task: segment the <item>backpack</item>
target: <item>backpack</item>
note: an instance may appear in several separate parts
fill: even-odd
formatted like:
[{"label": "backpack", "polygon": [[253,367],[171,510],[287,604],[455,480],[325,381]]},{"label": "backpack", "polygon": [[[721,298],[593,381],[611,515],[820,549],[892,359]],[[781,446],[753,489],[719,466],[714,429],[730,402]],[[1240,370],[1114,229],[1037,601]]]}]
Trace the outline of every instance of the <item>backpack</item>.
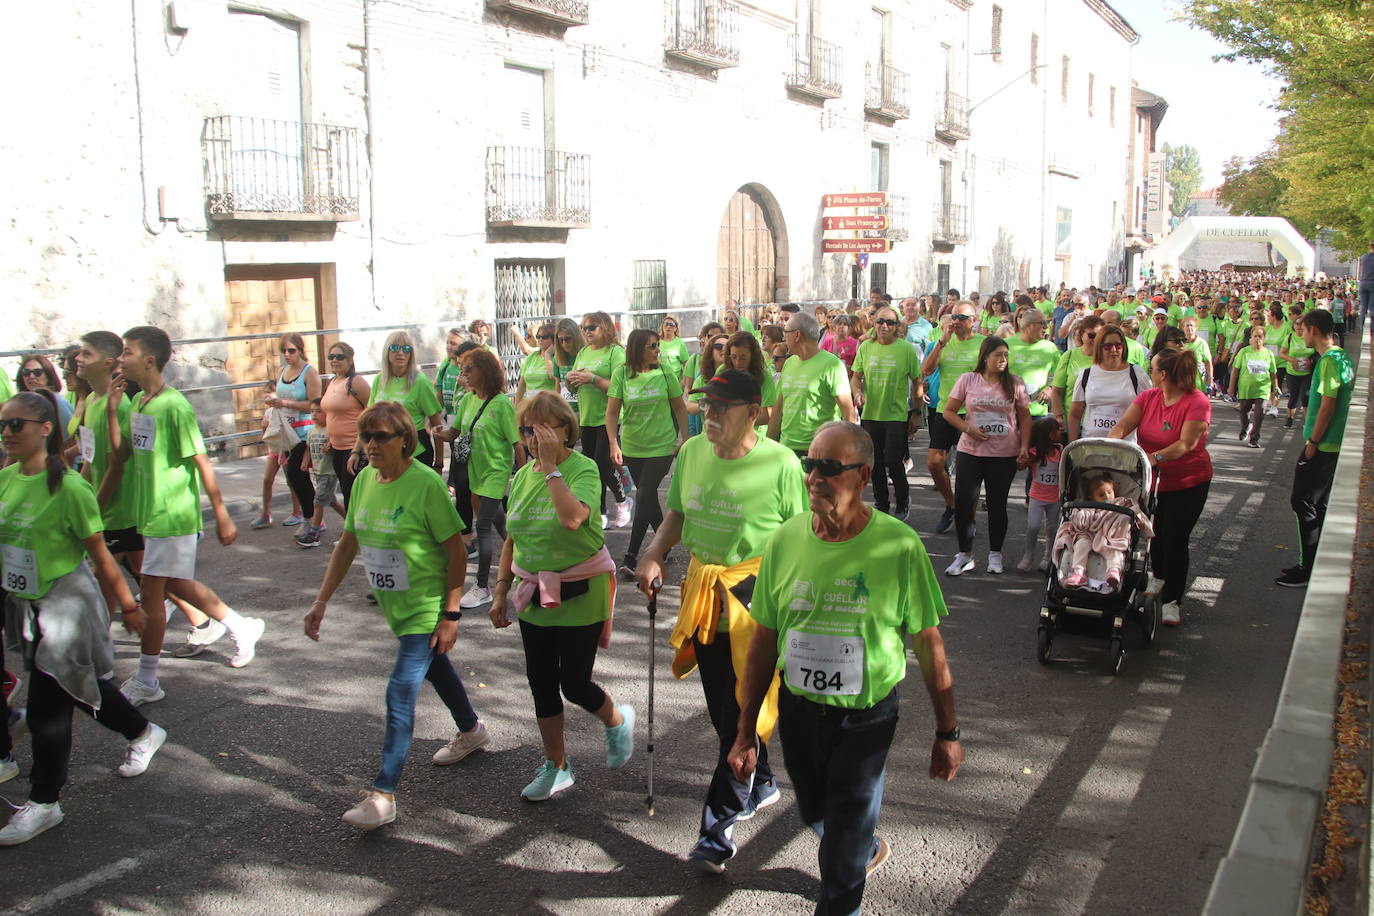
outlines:
[{"label": "backpack", "polygon": [[[1136,373],[1136,368],[1134,364],[1127,363],[1127,367],[1132,385],[1133,389],[1133,393],[1139,394],[1139,382]],[[1086,395],[1088,379],[1092,367],[1090,366],[1083,370],[1080,377],[1080,382]]]}]

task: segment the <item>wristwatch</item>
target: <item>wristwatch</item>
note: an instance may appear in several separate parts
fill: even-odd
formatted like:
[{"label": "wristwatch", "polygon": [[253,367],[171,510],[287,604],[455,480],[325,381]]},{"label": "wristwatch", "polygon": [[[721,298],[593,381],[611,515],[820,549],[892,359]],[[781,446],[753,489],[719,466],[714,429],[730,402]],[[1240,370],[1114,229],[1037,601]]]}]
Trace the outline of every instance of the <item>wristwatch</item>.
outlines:
[{"label": "wristwatch", "polygon": [[461,620],[462,616],[462,611],[446,611],[441,612],[442,620],[455,622]]},{"label": "wristwatch", "polygon": [[1157,465],[1162,464],[1164,460],[1162,456],[1162,453],[1157,451],[1157,452],[1152,453],[1152,457]]},{"label": "wristwatch", "polygon": [[545,481],[547,482],[555,478],[563,478],[564,476],[561,470],[556,469],[545,475]]},{"label": "wristwatch", "polygon": [[960,729],[957,725],[952,730],[946,731],[936,731],[936,738],[941,741],[952,742],[956,742],[960,740]]}]

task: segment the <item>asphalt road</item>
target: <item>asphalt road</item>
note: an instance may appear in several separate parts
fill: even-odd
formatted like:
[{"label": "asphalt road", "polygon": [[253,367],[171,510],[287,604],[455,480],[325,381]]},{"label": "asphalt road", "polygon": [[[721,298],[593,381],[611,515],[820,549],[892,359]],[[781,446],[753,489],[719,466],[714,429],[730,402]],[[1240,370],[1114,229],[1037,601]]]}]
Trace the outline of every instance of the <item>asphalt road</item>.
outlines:
[{"label": "asphalt road", "polygon": [[[816,884],[816,839],[800,826],[784,775],[784,800],[736,830],[741,851],[723,877],[697,875],[682,860],[692,844],[716,746],[697,682],[672,679],[665,637],[675,613],[676,588],[666,590],[657,631],[655,817],[645,813],[649,623],[639,594],[622,591],[613,645],[598,660],[598,681],[641,711],[636,756],[623,771],[607,772],[598,724],[570,709],[568,739],[578,785],[547,804],[524,804],[518,794],[541,759],[517,632],[493,630],[479,611],[465,618],[453,657],[493,738],[487,749],[448,769],[428,762],[454,728],[431,689],[423,689],[395,825],[361,836],[338,819],[376,772],[383,726],[383,692],[395,645],[355,569],[328,617],[320,644],[303,637],[300,622],[321,576],[328,551],[299,551],[286,530],[248,531],[248,505],[258,474],[256,463],[234,465],[223,475],[242,527],[238,544],[224,549],[207,538],[200,551],[201,576],[241,612],[265,617],[269,626],[253,665],[236,672],[218,651],[161,665],[168,698],[145,709],[171,736],[146,775],[131,781],[113,775],[124,749],[121,738],[78,716],[71,779],[62,800],[67,822],[25,846],[1,850],[0,907],[11,913],[552,913],[585,914],[811,912]],[[1106,641],[1062,636],[1050,667],[1034,659],[1041,579],[1012,572],[998,578],[984,573],[986,521],[980,521],[979,571],[943,582],[952,613],[943,627],[953,669],[967,760],[954,784],[934,783],[926,775],[934,721],[913,660],[903,689],[904,717],[891,755],[880,832],[893,843],[893,860],[868,883],[868,913],[1191,913],[1199,910],[1244,801],[1247,774],[1272,713],[1303,594],[1271,585],[1275,571],[1296,561],[1287,486],[1302,436],[1269,419],[1260,452],[1242,447],[1234,409],[1216,403],[1211,449],[1217,472],[1207,509],[1193,537],[1193,576],[1182,627],[1162,631],[1153,649],[1131,637],[1121,675],[1108,676]],[[953,535],[929,535],[939,511],[918,450],[913,519],[940,571],[954,552]],[[28,746],[15,750],[26,774],[0,788],[13,804],[27,798]],[[1014,499],[1007,569],[1019,559],[1025,512]],[[137,645],[117,628],[120,678],[135,666]],[[613,555],[623,552],[626,532],[610,534]]]}]

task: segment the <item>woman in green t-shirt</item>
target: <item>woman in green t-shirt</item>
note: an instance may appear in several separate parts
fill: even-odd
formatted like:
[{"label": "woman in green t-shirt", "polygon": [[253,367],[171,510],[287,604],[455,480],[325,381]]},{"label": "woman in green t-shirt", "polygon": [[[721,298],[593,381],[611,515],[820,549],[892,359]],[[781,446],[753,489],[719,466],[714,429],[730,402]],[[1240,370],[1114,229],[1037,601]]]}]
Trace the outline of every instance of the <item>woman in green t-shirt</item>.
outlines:
[{"label": "woman in green t-shirt", "polygon": [[[698,352],[691,354],[683,364],[681,372],[681,388],[685,393],[696,387],[704,356],[710,349],[710,343],[715,337],[724,333],[724,328],[720,323],[712,321],[702,325],[698,335]],[[686,401],[688,409],[688,427],[689,437],[702,433],[704,420],[698,402],[698,398],[688,397]]]},{"label": "woman in green t-shirt", "polygon": [[1300,328],[1302,320],[1300,308],[1295,306],[1292,327],[1280,345],[1279,358],[1287,368],[1288,388],[1287,415],[1285,421],[1285,429],[1292,429],[1297,409],[1300,405],[1305,407],[1311,384],[1313,367],[1317,357],[1316,351],[1304,342]]},{"label": "woman in green t-shirt", "polygon": [[368,463],[355,479],[343,533],[335,546],[317,596],[303,622],[306,636],[317,641],[327,605],[360,551],[373,594],[399,644],[386,692],[387,717],[379,772],[366,796],[342,816],[346,823],[367,831],[394,821],[396,814],[395,791],[413,736],[415,705],[422,681],[428,680],[449,710],[458,729],[453,739],[433,756],[434,764],[445,765],[457,762],[487,743],[487,731],[470,704],[460,677],[447,657],[457,640],[460,596],[466,572],[466,556],[458,517],[441,476],[414,458],[417,432],[407,408],[391,401],[371,405],[358,419],[358,432]]},{"label": "woman in green t-shirt", "polygon": [[602,475],[592,459],[571,449],[581,436],[578,420],[566,403],[546,391],[525,400],[518,409],[519,434],[531,460],[515,475],[509,499],[508,536],[504,542],[490,616],[495,628],[509,627],[512,604],[519,621],[528,677],[545,758],[521,796],[530,801],[543,801],[573,785],[573,772],[566,755],[562,696],[596,716],[604,724],[608,767],[618,770],[630,759],[633,749],[634,709],[628,705],[619,705],[591,679],[598,647],[608,642],[614,564],[605,546],[603,529],[596,511],[602,492]]},{"label": "woman in green t-shirt", "polygon": [[659,365],[675,377],[680,378],[683,366],[688,357],[685,341],[678,335],[679,327],[678,320],[669,314],[662,319],[659,334]]},{"label": "woman in green t-shirt", "polygon": [[558,383],[557,392],[569,405],[575,415],[580,409],[575,387],[569,384],[568,377],[573,370],[578,355],[583,345],[583,338],[578,322],[568,318],[559,319],[555,327],[552,360],[553,367]]},{"label": "woman in green t-shirt", "polygon": [[[72,711],[78,709],[130,741],[119,775],[129,778],[143,774],[167,733],[147,720],[115,686],[110,676],[115,661],[103,588],[120,603],[125,629],[140,634],[145,618],[104,543],[101,515],[91,484],[63,465],[62,453],[65,437],[55,394],[44,390],[21,393],[6,401],[0,414],[0,437],[12,463],[0,472],[0,546],[4,547],[3,578],[8,647],[23,657],[30,676],[27,715],[33,746],[30,798],[0,831],[0,846],[21,844],[63,821],[58,795],[66,781],[72,738]],[[0,729],[0,783],[18,776],[8,728]]]},{"label": "woman in green t-shirt", "polygon": [[555,370],[555,326],[552,322],[543,324],[536,329],[535,334],[537,349],[527,354],[523,362],[515,394],[515,404],[521,402],[531,393],[542,390],[557,391],[560,380]]},{"label": "woman in green t-shirt", "polygon": [[369,404],[391,401],[402,404],[407,410],[417,431],[417,452],[415,456],[424,466],[435,467],[434,453],[430,430],[443,429],[443,408],[432,384],[419,371],[412,338],[406,331],[395,331],[387,337],[383,352],[383,365],[371,390]]},{"label": "woman in green t-shirt", "polygon": [[1264,417],[1264,405],[1276,386],[1276,364],[1274,356],[1265,346],[1265,330],[1261,325],[1250,328],[1249,345],[1238,349],[1232,354],[1232,368],[1229,383],[1229,394],[1233,400],[1237,400],[1241,426],[1239,438],[1253,448],[1259,448],[1258,441]]},{"label": "woman in green t-shirt", "polygon": [[659,362],[660,341],[657,334],[647,329],[636,329],[628,336],[626,362],[612,373],[606,416],[612,463],[628,468],[639,496],[635,504],[630,540],[620,572],[629,582],[634,580],[637,557],[645,535],[651,525],[656,532],[664,519],[657,489],[668,473],[681,442],[686,440],[687,415],[679,382],[671,372]]},{"label": "woman in green t-shirt", "polygon": [[[778,388],[774,373],[767,368],[759,340],[747,332],[738,332],[726,340],[726,358],[721,360],[713,376],[719,371],[730,368],[747,372],[755,377],[761,388],[761,406],[755,425],[766,430],[771,408],[775,407],[778,396]],[[711,375],[700,381],[697,387],[705,386]]]},{"label": "woman in green t-shirt", "polygon": [[523,464],[524,454],[518,449],[512,402],[503,395],[504,375],[500,361],[488,351],[475,348],[460,355],[461,380],[471,394],[463,399],[452,428],[436,433],[438,438],[455,443],[453,457],[456,501],[467,499],[474,508],[478,558],[477,577],[459,605],[465,610],[478,607],[492,600],[488,580],[497,534],[503,542],[506,536],[506,517],[502,503],[513,467]]},{"label": "woman in green t-shirt", "polygon": [[[579,351],[568,381],[577,393],[582,452],[595,460],[600,471],[603,487],[611,492],[616,508],[613,527],[623,527],[631,523],[633,501],[624,492],[615,465],[610,458],[610,443],[606,427],[607,393],[614,370],[624,362],[625,351],[618,341],[618,332],[609,314],[602,312],[594,312],[583,316],[581,328],[586,345]],[[604,490],[599,503],[601,514],[606,514],[607,505]]]}]

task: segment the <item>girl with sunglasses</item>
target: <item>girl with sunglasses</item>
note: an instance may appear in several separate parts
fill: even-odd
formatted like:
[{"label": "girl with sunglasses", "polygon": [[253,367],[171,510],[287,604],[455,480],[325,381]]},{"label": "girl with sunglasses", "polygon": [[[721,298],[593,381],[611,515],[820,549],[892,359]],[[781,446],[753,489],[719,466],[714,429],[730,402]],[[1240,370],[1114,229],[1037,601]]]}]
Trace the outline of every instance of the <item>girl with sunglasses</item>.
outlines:
[{"label": "girl with sunglasses", "polygon": [[369,402],[371,391],[368,382],[356,373],[353,347],[339,340],[328,348],[327,357],[332,377],[322,397],[322,405],[327,417],[330,454],[344,502],[347,508],[358,466],[352,459],[358,443],[357,428],[358,418]]},{"label": "girl with sunglasses", "polygon": [[[51,361],[47,357],[35,354],[25,358],[15,376],[15,390],[19,392],[34,392],[45,390],[58,394],[62,393],[63,387],[59,374]],[[57,400],[62,430],[66,430],[74,413],[73,406],[60,396]]]},{"label": "girl with sunglasses", "polygon": [[[406,331],[396,331],[388,335],[384,347],[383,364],[369,400],[369,405],[387,401],[401,403],[410,414],[417,430],[417,451],[415,456],[424,466],[436,467],[430,429],[443,429],[443,411],[433,387],[426,379],[421,381],[412,338]],[[360,465],[362,456],[355,451]]]},{"label": "girl with sunglasses", "polygon": [[303,337],[295,332],[282,335],[279,345],[284,366],[277,380],[274,394],[263,399],[265,406],[287,412],[292,426],[301,439],[286,455],[268,454],[263,484],[262,514],[249,525],[253,530],[271,526],[271,494],[278,466],[284,466],[293,502],[293,513],[282,523],[289,528],[301,524],[305,513],[313,512],[315,492],[309,473],[303,466],[307,450],[307,438],[314,425],[311,416],[311,402],[321,396],[322,384],[318,371],[308,363]]},{"label": "girl with sunglasses", "polygon": [[[1093,365],[1082,371],[1075,380],[1068,420],[1069,442],[1084,437],[1106,437],[1133,402],[1138,392],[1153,385],[1148,374],[1126,361],[1126,337],[1118,327],[1105,327],[1099,332]],[[1134,434],[1126,437],[1126,441],[1135,442]]]},{"label": "girl with sunglasses", "polygon": [[1053,413],[1063,421],[1066,413],[1066,395],[1072,395],[1073,382],[1083,370],[1092,365],[1096,350],[1096,339],[1104,324],[1103,320],[1095,315],[1088,315],[1077,321],[1070,334],[1076,345],[1062,354],[1052,377],[1052,393]]},{"label": "girl with sunglasses", "polygon": [[665,316],[661,322],[659,332],[659,365],[680,381],[683,367],[689,357],[685,342],[679,335],[679,325],[677,319],[671,316]]},{"label": "girl with sunglasses", "polygon": [[515,395],[515,404],[519,403],[532,393],[543,390],[557,392],[559,384],[555,363],[556,357],[555,344],[556,326],[552,323],[544,323],[535,330],[537,348],[528,354],[523,362]]},{"label": "girl with sunglasses", "polygon": [[570,406],[574,413],[579,413],[579,402],[574,386],[569,384],[568,377],[572,371],[583,345],[584,340],[578,322],[568,318],[559,319],[555,326],[553,348],[551,354],[551,361],[554,373],[558,383],[558,392]]},{"label": "girl with sunglasses", "polygon": [[[141,632],[145,619],[104,543],[101,513],[92,486],[62,463],[63,433],[58,423],[58,399],[47,390],[17,394],[0,409],[0,435],[12,463],[0,472],[0,545],[4,546],[5,634],[8,648],[21,654],[31,675],[26,719],[32,738],[33,760],[29,801],[18,809],[0,833],[0,846],[20,845],[63,821],[58,795],[67,780],[72,737],[72,714],[76,708],[129,740],[125,761],[116,772],[126,778],[143,774],[167,733],[147,720],[111,682],[114,654],[103,587],[119,602],[126,630]],[[0,731],[0,782],[18,775],[7,729]]]},{"label": "girl with sunglasses", "polygon": [[[597,462],[605,489],[611,492],[616,508],[614,527],[624,527],[631,523],[634,500],[624,493],[616,467],[612,460],[606,424],[607,394],[614,370],[624,364],[625,351],[618,341],[616,328],[608,313],[594,312],[583,316],[581,328],[586,344],[578,353],[573,370],[566,378],[577,394],[582,451]],[[607,503],[604,492],[600,501],[601,515],[606,515]]]}]

